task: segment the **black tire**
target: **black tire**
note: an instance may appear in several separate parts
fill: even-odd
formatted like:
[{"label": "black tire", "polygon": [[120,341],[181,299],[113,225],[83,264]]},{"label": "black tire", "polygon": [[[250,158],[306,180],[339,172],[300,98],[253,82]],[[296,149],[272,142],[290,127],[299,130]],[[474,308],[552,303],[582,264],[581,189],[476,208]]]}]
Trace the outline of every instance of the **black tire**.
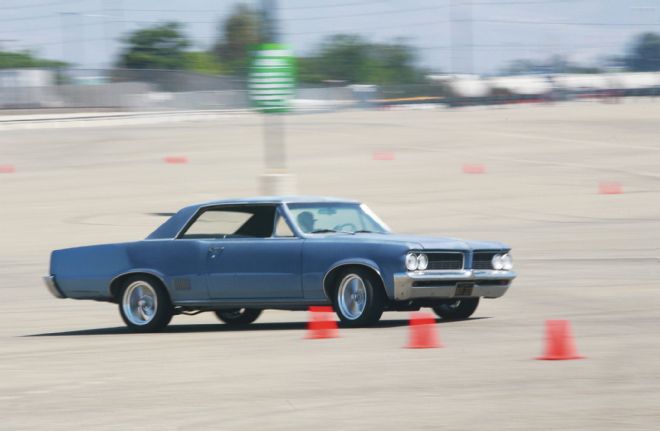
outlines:
[{"label": "black tire", "polygon": [[[385,294],[380,279],[370,271],[362,268],[347,268],[339,273],[335,279],[335,283],[332,293],[332,298],[334,309],[344,326],[351,327],[359,327],[372,325],[378,321],[383,313],[385,301]],[[351,315],[350,310],[346,305],[346,300],[341,300],[342,289],[345,296],[347,292],[348,287],[342,288],[342,283],[354,281],[361,282],[364,287],[364,292],[366,299],[364,306],[361,312],[356,312]]]},{"label": "black tire", "polygon": [[[172,318],[174,313],[174,309],[166,289],[158,279],[144,275],[137,275],[128,278],[122,285],[118,299],[119,311],[123,321],[131,331],[143,333],[150,332],[157,332],[162,330],[168,325]],[[139,286],[145,294],[140,296]],[[144,298],[149,298],[150,304],[146,303]],[[139,305],[141,300],[143,305]]]},{"label": "black tire", "polygon": [[236,308],[238,309],[222,310],[216,310],[215,313],[218,318],[219,319],[226,324],[238,326],[243,325],[247,325],[255,321],[260,315],[262,313],[262,309]]},{"label": "black tire", "polygon": [[444,301],[433,307],[434,313],[444,320],[461,320],[469,318],[474,313],[478,306],[480,298],[466,298]]}]

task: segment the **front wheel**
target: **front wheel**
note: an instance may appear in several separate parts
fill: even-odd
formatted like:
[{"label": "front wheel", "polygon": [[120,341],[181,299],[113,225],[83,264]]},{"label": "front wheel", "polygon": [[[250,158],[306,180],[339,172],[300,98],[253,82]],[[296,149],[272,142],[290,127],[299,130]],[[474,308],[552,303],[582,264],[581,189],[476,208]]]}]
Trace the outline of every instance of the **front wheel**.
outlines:
[{"label": "front wheel", "polygon": [[216,310],[215,313],[218,318],[225,323],[231,325],[245,325],[249,324],[253,322],[259,317],[263,310],[258,309],[238,308],[239,309],[221,310]]},{"label": "front wheel", "polygon": [[445,301],[433,307],[434,312],[441,318],[445,320],[460,320],[469,318],[475,311],[479,303],[480,298],[465,298]]},{"label": "front wheel", "polygon": [[165,328],[170,321],[174,313],[173,307],[167,293],[162,285],[158,281],[147,277],[137,276],[130,278],[125,282],[121,292],[119,306],[119,310],[122,318],[126,325],[134,332],[156,332]]},{"label": "front wheel", "polygon": [[383,312],[384,306],[384,293],[380,284],[380,280],[370,272],[362,269],[350,269],[342,272],[337,278],[338,282],[334,290],[333,301],[335,310],[340,319],[345,325],[354,327],[371,325],[379,320]]}]

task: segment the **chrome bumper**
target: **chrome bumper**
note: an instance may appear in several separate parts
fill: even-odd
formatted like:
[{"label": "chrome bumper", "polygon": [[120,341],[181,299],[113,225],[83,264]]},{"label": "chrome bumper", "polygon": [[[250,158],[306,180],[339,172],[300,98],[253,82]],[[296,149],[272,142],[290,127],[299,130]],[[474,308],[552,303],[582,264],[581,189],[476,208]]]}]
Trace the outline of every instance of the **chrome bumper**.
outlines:
[{"label": "chrome bumper", "polygon": [[55,281],[55,280],[54,276],[44,276],[43,279],[49,292],[54,296],[57,298],[66,298],[66,297],[58,287]]},{"label": "chrome bumper", "polygon": [[[419,273],[411,272],[394,274],[394,300],[407,300],[421,298],[448,298],[464,296],[475,297],[497,298],[505,294],[509,287],[512,280],[516,277],[516,273],[512,271],[484,270],[462,270],[458,271],[444,271],[432,273]],[[466,290],[470,293],[465,295]],[[499,284],[492,284],[499,281]]]}]

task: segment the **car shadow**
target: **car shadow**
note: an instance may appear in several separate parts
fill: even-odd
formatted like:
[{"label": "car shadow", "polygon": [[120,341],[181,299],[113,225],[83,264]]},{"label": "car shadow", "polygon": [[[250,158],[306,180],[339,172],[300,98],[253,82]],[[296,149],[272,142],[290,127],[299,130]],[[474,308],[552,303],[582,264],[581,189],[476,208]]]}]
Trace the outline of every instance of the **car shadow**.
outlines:
[{"label": "car shadow", "polygon": [[[222,323],[214,324],[180,324],[170,325],[159,334],[178,333],[230,332],[247,331],[267,331],[290,330],[307,330],[307,322],[278,322],[276,323],[255,323],[244,326],[230,326]],[[134,334],[126,326],[119,326],[118,327],[98,328],[80,330],[44,333],[23,335],[19,337],[46,337],[69,336],[92,336],[111,335]],[[391,328],[407,326],[409,323],[409,319],[395,319],[393,320],[383,320],[374,325],[368,328]],[[338,326],[343,330],[358,330],[366,328],[353,328],[347,327],[339,322]],[[451,323],[457,321],[452,321],[436,319],[436,323],[443,324]],[[465,321],[488,319],[492,317],[477,317],[464,320]]]}]

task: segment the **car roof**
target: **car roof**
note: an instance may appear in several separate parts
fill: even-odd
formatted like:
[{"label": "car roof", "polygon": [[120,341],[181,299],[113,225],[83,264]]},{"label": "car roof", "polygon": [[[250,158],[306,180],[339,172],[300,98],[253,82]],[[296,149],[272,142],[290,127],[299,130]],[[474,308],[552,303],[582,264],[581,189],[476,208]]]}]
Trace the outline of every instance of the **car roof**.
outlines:
[{"label": "car roof", "polygon": [[251,203],[260,204],[273,203],[271,204],[292,203],[321,203],[326,202],[349,203],[360,203],[357,201],[348,199],[323,196],[313,196],[294,195],[290,196],[261,196],[241,198],[216,200],[212,200],[199,203],[193,206],[201,207],[206,206],[230,204],[249,204]]},{"label": "car roof", "polygon": [[173,238],[194,215],[200,208],[218,205],[260,204],[304,203],[322,203],[326,202],[341,203],[359,203],[358,201],[336,198],[317,196],[261,196],[253,197],[232,199],[214,200],[198,203],[183,208],[176,213],[147,237],[147,239],[162,239]]}]

